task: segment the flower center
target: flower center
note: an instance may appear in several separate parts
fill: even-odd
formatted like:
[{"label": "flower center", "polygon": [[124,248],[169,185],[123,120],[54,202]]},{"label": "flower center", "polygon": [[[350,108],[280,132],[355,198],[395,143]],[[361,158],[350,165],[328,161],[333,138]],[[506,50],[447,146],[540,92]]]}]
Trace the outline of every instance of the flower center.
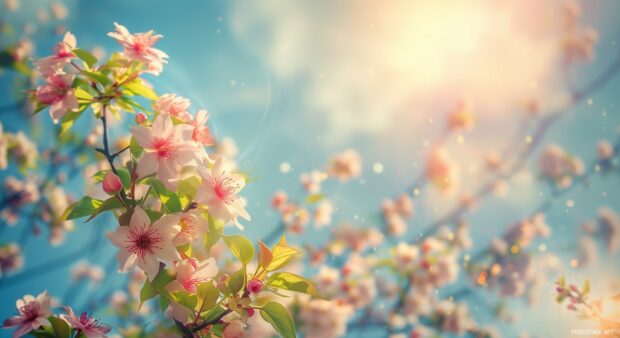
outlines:
[{"label": "flower center", "polygon": [[163,248],[161,244],[163,240],[158,231],[150,226],[146,227],[143,227],[135,229],[130,230],[127,241],[128,243],[127,250],[131,253],[135,254],[142,258],[148,253],[152,255],[154,249],[161,249]]},{"label": "flower center", "polygon": [[174,157],[174,152],[176,148],[173,137],[171,137],[166,139],[162,138],[156,138],[152,145],[156,152],[159,159],[169,159]]},{"label": "flower center", "polygon": [[216,179],[214,187],[214,191],[217,197],[224,202],[228,204],[232,203],[238,198],[235,194],[235,191],[239,188],[239,184],[238,184],[231,178],[223,175]]},{"label": "flower center", "polygon": [[198,283],[198,280],[193,278],[185,281],[184,280],[183,286],[187,291],[192,292],[196,292]]},{"label": "flower center", "polygon": [[32,301],[27,304],[21,307],[20,310],[23,314],[26,317],[27,321],[32,321],[38,317],[38,305],[36,302]]}]

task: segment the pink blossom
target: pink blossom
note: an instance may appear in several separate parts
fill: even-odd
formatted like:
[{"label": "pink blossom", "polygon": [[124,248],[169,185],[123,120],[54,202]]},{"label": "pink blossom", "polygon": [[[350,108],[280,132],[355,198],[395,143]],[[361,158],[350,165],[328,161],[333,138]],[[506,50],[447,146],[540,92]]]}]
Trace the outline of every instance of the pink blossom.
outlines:
[{"label": "pink blossom", "polygon": [[205,146],[210,146],[214,144],[215,140],[209,128],[206,124],[208,120],[209,116],[207,110],[198,110],[195,117],[190,123],[194,128],[192,135],[193,140]]},{"label": "pink blossom", "polygon": [[192,211],[181,214],[180,222],[179,223],[181,230],[173,240],[174,245],[177,246],[183,245],[189,243],[204,234],[208,231],[208,224],[206,220],[202,216],[198,210],[192,210]]},{"label": "pink blossom", "polygon": [[123,184],[119,177],[114,173],[114,172],[110,171],[105,174],[102,184],[103,190],[108,194],[113,195],[117,193],[123,188]]},{"label": "pink blossom", "polygon": [[361,157],[356,151],[352,149],[348,149],[342,153],[337,155],[332,158],[327,171],[329,175],[337,178],[341,181],[346,181],[350,179],[358,177],[361,175],[362,169]]},{"label": "pink blossom", "polygon": [[138,161],[137,168],[138,176],[143,177],[156,172],[156,178],[161,180],[168,189],[175,191],[177,187],[179,173],[184,165],[196,165],[198,149],[192,139],[192,130],[191,126],[184,124],[174,125],[168,114],[159,114],[153,122],[151,128],[144,126],[133,127],[132,132],[138,144],[144,149],[144,153]]},{"label": "pink blossom", "polygon": [[88,313],[84,312],[78,318],[70,307],[64,307],[67,314],[64,318],[72,327],[82,333],[88,338],[104,338],[108,336],[104,335],[111,330],[108,326],[102,324]]},{"label": "pink blossom", "polygon": [[457,173],[455,164],[451,160],[448,155],[448,152],[443,148],[436,148],[430,153],[425,170],[427,179],[437,186],[441,191],[446,192],[452,191],[455,186],[457,178]]},{"label": "pink blossom", "polygon": [[[177,272],[176,279],[169,283],[166,287],[169,292],[181,291],[185,291],[193,293],[197,293],[198,285],[209,281],[217,275],[219,270],[216,264],[215,258],[212,257],[199,263],[194,259],[190,259],[177,262],[176,267]],[[184,323],[188,321],[190,313],[190,310],[179,304],[171,302],[171,314],[176,320]]]},{"label": "pink blossom", "polygon": [[314,218],[314,223],[316,228],[319,228],[330,225],[332,222],[332,215],[334,211],[334,206],[327,200],[323,200],[325,201],[321,201],[315,209],[313,214]]},{"label": "pink blossom", "polygon": [[177,273],[176,280],[186,291],[195,293],[199,284],[209,281],[216,276],[219,270],[214,257],[211,258],[199,263],[194,259],[184,260],[177,263]]},{"label": "pink blossom", "polygon": [[50,56],[40,59],[35,62],[35,67],[44,78],[48,78],[56,74],[62,73],[64,66],[68,64],[75,55],[72,50],[75,49],[77,44],[75,36],[68,31],[64,36],[63,41],[59,42],[54,48],[54,54]]},{"label": "pink blossom", "polygon": [[288,200],[287,192],[283,191],[277,191],[273,197],[271,203],[273,208],[280,210],[285,206]]},{"label": "pink blossom", "polygon": [[134,120],[136,124],[140,125],[144,123],[147,119],[146,115],[143,113],[139,113],[135,116]]},{"label": "pink blossom", "polygon": [[17,330],[13,333],[12,337],[15,338],[23,336],[33,330],[46,325],[51,325],[47,318],[52,315],[50,309],[50,299],[46,290],[36,297],[29,295],[24,296],[23,299],[18,299],[16,304],[19,314],[6,319],[3,324],[3,328],[13,327],[17,327]]},{"label": "pink blossom", "polygon": [[251,217],[245,209],[244,203],[237,194],[245,185],[245,179],[240,174],[230,174],[225,172],[222,168],[222,160],[218,159],[211,170],[200,169],[201,174],[203,181],[196,194],[195,199],[198,203],[207,205],[210,215],[226,222],[232,220],[240,229],[244,228],[236,221],[239,216],[249,221]]},{"label": "pink blossom", "polygon": [[167,215],[152,223],[144,210],[138,207],[134,210],[129,226],[121,226],[117,227],[114,233],[108,233],[108,237],[116,247],[120,249],[117,258],[121,266],[120,271],[125,272],[130,268],[136,265],[145,272],[151,281],[156,276],[159,270],[159,259],[167,261],[172,261],[179,260],[180,256],[172,242],[173,239],[181,229],[179,225],[180,216],[176,215]]},{"label": "pink blossom", "polygon": [[263,282],[257,279],[253,279],[249,281],[248,280],[247,287],[248,291],[252,294],[256,294],[260,292],[263,286]]},{"label": "pink blossom", "polygon": [[108,36],[111,37],[124,47],[124,56],[131,60],[136,60],[144,63],[147,69],[146,72],[151,73],[155,75],[159,75],[163,69],[163,64],[168,62],[164,59],[168,58],[167,54],[160,50],[152,47],[163,35],[154,35],[153,31],[131,34],[124,26],[114,23],[116,31],[108,33]]},{"label": "pink blossom", "polygon": [[71,86],[75,75],[53,75],[48,78],[46,84],[39,87],[36,91],[36,98],[39,103],[50,106],[50,115],[54,123],[58,123],[61,118],[65,115],[67,111],[72,111],[78,108],[78,102],[74,90]]},{"label": "pink blossom", "polygon": [[181,121],[185,122],[189,122],[191,119],[191,115],[188,110],[191,104],[190,100],[186,98],[179,96],[175,94],[164,94],[158,98],[155,104],[155,110],[159,113],[164,114],[168,114],[171,116],[176,118]]}]

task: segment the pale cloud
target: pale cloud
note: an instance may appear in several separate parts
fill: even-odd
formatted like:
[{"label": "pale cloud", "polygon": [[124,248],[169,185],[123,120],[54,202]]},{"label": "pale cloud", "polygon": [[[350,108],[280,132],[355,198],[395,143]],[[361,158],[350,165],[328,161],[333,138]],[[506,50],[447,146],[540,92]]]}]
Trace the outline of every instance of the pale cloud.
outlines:
[{"label": "pale cloud", "polygon": [[482,118],[500,121],[510,129],[517,119],[504,117],[517,114],[520,107],[533,98],[553,102],[563,97],[563,88],[559,83],[560,42],[559,38],[561,11],[556,1],[542,3],[536,0],[501,2],[488,0],[434,1],[289,1],[241,1],[232,7],[231,24],[234,34],[259,57],[280,84],[293,86],[301,92],[307,119],[324,119],[327,137],[333,141],[345,141],[353,135],[378,135],[405,123],[413,128],[409,132],[429,128],[425,122],[429,116],[445,113],[445,109],[462,98],[470,100]]}]

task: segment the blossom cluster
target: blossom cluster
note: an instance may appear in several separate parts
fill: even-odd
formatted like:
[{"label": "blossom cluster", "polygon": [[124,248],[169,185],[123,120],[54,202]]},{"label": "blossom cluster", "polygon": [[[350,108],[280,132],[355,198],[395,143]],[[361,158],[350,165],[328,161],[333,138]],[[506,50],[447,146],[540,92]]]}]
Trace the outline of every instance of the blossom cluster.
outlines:
[{"label": "blossom cluster", "polygon": [[[247,328],[247,321],[256,311],[282,336],[295,337],[294,325],[287,310],[275,299],[264,301],[256,297],[266,291],[285,290],[319,296],[312,283],[297,274],[279,271],[301,252],[288,245],[284,237],[272,248],[259,241],[258,253],[250,240],[241,235],[224,235],[225,225],[232,224],[243,230],[240,219],[251,220],[243,198],[238,195],[247,182],[229,158],[230,146],[218,145],[207,124],[209,116],[206,110],[191,111],[190,100],[173,93],[159,95],[143,77],[147,74],[157,76],[162,72],[169,56],[154,46],[161,37],[152,31],[132,34],[123,25],[115,24],[115,30],[107,35],[119,43],[123,51],[112,54],[107,61],[100,61],[89,51],[79,48],[76,37],[68,31],[54,49],[52,55],[39,59],[34,63],[43,83],[30,93],[37,112],[47,109],[53,122],[60,125],[60,135],[66,135],[79,118],[89,112],[102,123],[86,137],[85,143],[94,147],[99,156],[95,171],[90,179],[100,184],[92,196],[85,196],[73,204],[52,204],[49,222],[63,224],[87,216],[87,222],[105,213],[114,214],[119,224],[106,236],[118,250],[117,259],[120,272],[138,271],[147,278],[139,279],[139,305],[157,296],[163,309],[167,309],[175,324],[168,329],[187,337],[208,334],[235,338]],[[19,327],[13,336],[20,336],[30,331],[57,329],[56,317],[51,316],[47,294],[43,293],[36,300],[29,296],[18,303],[19,316],[6,320],[4,327]],[[90,337],[103,337],[109,330],[87,315],[77,317],[69,308],[62,322]],[[129,140],[116,151],[108,136],[112,118],[131,123]],[[228,273],[220,269],[214,248],[223,242],[239,264],[235,271]],[[102,271],[84,263],[73,268],[74,280],[86,278],[99,283],[103,277]],[[29,195],[16,181],[12,186],[18,196],[12,203],[33,203],[38,197],[36,188]],[[2,136],[4,152],[19,155],[19,144],[10,135]],[[19,263],[15,250],[4,250],[7,271]],[[48,199],[66,202],[62,190],[52,189]],[[134,119],[126,119],[127,114],[134,114]],[[252,273],[248,265],[256,267]]]}]

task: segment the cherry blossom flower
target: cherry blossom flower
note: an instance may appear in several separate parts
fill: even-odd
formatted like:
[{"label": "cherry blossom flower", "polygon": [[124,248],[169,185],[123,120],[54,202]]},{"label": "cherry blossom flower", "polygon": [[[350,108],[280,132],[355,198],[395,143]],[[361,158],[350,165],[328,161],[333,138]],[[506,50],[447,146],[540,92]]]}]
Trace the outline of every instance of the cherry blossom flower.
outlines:
[{"label": "cherry blossom flower", "polygon": [[15,243],[11,243],[0,246],[0,278],[6,274],[13,272],[21,268],[23,264],[23,259],[21,249],[19,245]]},{"label": "cherry blossom flower", "polygon": [[197,164],[197,153],[199,152],[192,139],[192,127],[185,124],[174,125],[168,114],[159,114],[152,123],[151,129],[145,126],[132,127],[132,132],[138,144],[143,147],[144,153],[138,161],[137,168],[138,176],[143,177],[156,172],[156,178],[160,179],[169,190],[176,191],[179,173],[183,166],[191,166]]},{"label": "cherry blossom flower", "polygon": [[173,240],[174,245],[177,246],[183,245],[189,243],[195,239],[200,237],[200,235],[205,234],[208,230],[208,223],[206,219],[201,215],[199,210],[193,210],[188,212],[182,213],[179,223],[181,230],[176,236]]},{"label": "cherry blossom flower", "polygon": [[68,314],[63,317],[72,327],[83,334],[88,338],[105,338],[107,333],[111,330],[108,326],[102,324],[88,313],[83,312],[78,318],[70,307],[65,307],[65,310]]},{"label": "cherry blossom flower", "polygon": [[6,319],[3,324],[3,328],[13,327],[17,327],[16,331],[13,333],[12,337],[15,338],[23,336],[39,327],[52,325],[47,318],[52,315],[50,308],[50,299],[46,290],[37,296],[36,298],[30,295],[23,296],[23,299],[18,299],[16,304],[19,314]]},{"label": "cherry blossom flower", "polygon": [[579,158],[567,153],[563,148],[554,144],[550,144],[542,152],[539,158],[539,167],[545,177],[555,181],[559,186],[564,187],[569,186],[572,182],[572,177],[580,175],[584,172],[584,167],[583,162]]},{"label": "cherry blossom flower", "polygon": [[362,171],[362,164],[360,155],[356,151],[352,149],[348,149],[342,153],[337,155],[332,158],[327,171],[329,175],[337,178],[341,181],[346,181],[360,176]]},{"label": "cherry blossom flower", "polygon": [[245,210],[244,203],[237,194],[245,185],[245,180],[242,175],[227,173],[222,169],[222,160],[218,159],[211,170],[199,168],[203,181],[196,194],[195,199],[196,202],[206,205],[210,214],[214,217],[220,219],[225,222],[232,220],[241,230],[243,227],[236,218],[241,217],[249,221],[251,220],[249,213]]},{"label": "cherry blossom flower", "polygon": [[85,261],[80,261],[72,268],[71,272],[71,276],[72,280],[76,281],[80,281],[86,279],[91,281],[94,283],[100,283],[105,273],[101,267],[95,265],[91,265]]},{"label": "cherry blossom flower", "polygon": [[319,203],[315,209],[313,214],[314,218],[314,224],[317,229],[330,225],[332,222],[332,215],[334,211],[334,208],[331,202],[327,200],[324,200]]},{"label": "cherry blossom flower", "polygon": [[63,72],[63,68],[76,56],[73,52],[77,45],[75,36],[71,32],[66,32],[63,38],[63,41],[59,42],[54,48],[54,53],[47,57],[40,59],[35,62],[35,67],[44,78],[48,78],[52,76]]},{"label": "cherry blossom flower", "polygon": [[333,300],[313,299],[301,303],[299,316],[304,325],[300,328],[306,338],[334,338],[342,336],[346,333],[348,320],[353,316],[354,310],[352,306],[340,300]]},{"label": "cherry blossom flower", "polygon": [[327,179],[327,175],[321,171],[315,170],[309,173],[301,173],[300,178],[303,187],[308,193],[315,194],[319,193],[321,190],[321,183]]},{"label": "cherry blossom flower", "polygon": [[21,39],[16,45],[13,50],[12,53],[12,57],[15,62],[19,62],[31,55],[34,48],[32,41],[29,39]]},{"label": "cherry blossom flower", "polygon": [[597,155],[599,159],[604,161],[607,160],[611,159],[614,155],[615,152],[614,147],[610,142],[606,141],[602,140],[604,141],[599,141],[597,145]]},{"label": "cherry blossom flower", "polygon": [[334,268],[324,265],[320,267],[318,274],[314,277],[318,290],[324,294],[333,294],[336,290],[337,287],[340,282],[340,274],[338,270]]},{"label": "cherry blossom flower", "polygon": [[154,35],[153,31],[131,34],[125,26],[114,23],[116,31],[108,33],[108,36],[116,40],[121,45],[124,47],[124,56],[131,60],[136,60],[144,63],[147,69],[146,72],[151,73],[155,75],[159,75],[163,69],[163,64],[168,62],[164,59],[168,58],[167,54],[160,50],[152,47],[163,35]]},{"label": "cherry blossom flower", "polygon": [[443,192],[449,192],[453,190],[457,182],[457,168],[456,166],[449,157],[446,149],[442,148],[435,148],[430,154],[426,164],[425,170],[427,179],[430,181]]},{"label": "cherry blossom flower", "polygon": [[456,109],[451,112],[448,117],[448,129],[452,131],[457,131],[468,130],[472,128],[474,124],[474,117],[470,109],[469,103],[467,101],[463,101],[459,103]]},{"label": "cherry blossom flower", "polygon": [[54,18],[58,20],[62,20],[66,18],[68,14],[68,12],[67,7],[63,4],[59,2],[54,2],[51,7],[51,11]]},{"label": "cherry blossom flower", "polygon": [[117,227],[114,233],[108,233],[108,237],[116,247],[120,249],[117,258],[120,264],[120,271],[125,272],[130,268],[136,265],[146,273],[149,280],[153,280],[159,270],[159,259],[166,261],[172,261],[179,260],[180,256],[172,242],[173,238],[177,235],[181,228],[178,224],[180,219],[179,215],[167,215],[152,223],[144,210],[138,207],[133,212],[129,226],[121,226]]},{"label": "cherry blossom flower", "polygon": [[24,132],[20,131],[10,136],[11,144],[10,153],[14,158],[17,163],[21,166],[30,168],[36,166],[36,161],[39,155],[36,143],[29,139]]},{"label": "cherry blossom flower", "polygon": [[165,94],[159,97],[155,103],[155,109],[158,113],[167,114],[178,119],[183,122],[189,122],[191,119],[191,115],[188,110],[191,104],[190,100],[172,93],[173,94]]},{"label": "cherry blossom flower", "polygon": [[[214,257],[211,258],[199,263],[194,259],[188,259],[177,262],[176,267],[177,274],[175,279],[166,286],[166,288],[169,292],[182,291],[186,291],[192,293],[196,293],[199,284],[207,282],[214,278],[218,273],[219,270]],[[185,307],[174,302],[171,302],[171,315],[177,320],[184,323],[188,321],[190,313],[190,310]]]},{"label": "cherry blossom flower", "polygon": [[36,98],[40,104],[50,105],[49,112],[54,123],[58,123],[63,116],[69,111],[72,111],[78,108],[78,102],[74,90],[71,86],[75,75],[65,74],[63,75],[55,74],[47,78],[47,83],[36,89]]},{"label": "cherry blossom flower", "polygon": [[395,267],[400,271],[404,272],[413,270],[414,266],[419,257],[419,249],[416,245],[411,245],[401,242],[395,247],[394,251]]},{"label": "cherry blossom flower", "polygon": [[209,281],[217,275],[219,270],[214,257],[212,257],[199,263],[194,259],[184,260],[177,263],[176,267],[177,271],[176,280],[171,283],[177,283],[185,290],[189,292],[195,293],[199,284]]},{"label": "cherry blossom flower", "polygon": [[190,123],[194,128],[192,135],[193,140],[198,143],[204,146],[210,146],[214,144],[215,140],[209,128],[206,124],[208,120],[209,116],[207,110],[198,110],[195,117]]}]

